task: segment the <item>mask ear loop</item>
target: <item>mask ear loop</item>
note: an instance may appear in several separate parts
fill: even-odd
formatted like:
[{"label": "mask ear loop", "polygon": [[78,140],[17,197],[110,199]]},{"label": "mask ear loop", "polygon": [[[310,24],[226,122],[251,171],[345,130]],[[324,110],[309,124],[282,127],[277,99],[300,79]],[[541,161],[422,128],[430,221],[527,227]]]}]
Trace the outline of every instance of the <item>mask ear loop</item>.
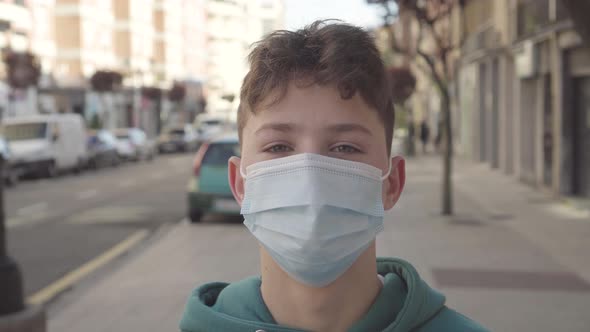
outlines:
[{"label": "mask ear loop", "polygon": [[240,174],[243,179],[246,179],[247,177],[242,168],[241,163],[239,169],[240,170]]},{"label": "mask ear loop", "polygon": [[389,165],[387,173],[381,177],[381,181],[382,181],[388,178],[391,173],[392,168],[392,164],[390,159],[389,164]]}]

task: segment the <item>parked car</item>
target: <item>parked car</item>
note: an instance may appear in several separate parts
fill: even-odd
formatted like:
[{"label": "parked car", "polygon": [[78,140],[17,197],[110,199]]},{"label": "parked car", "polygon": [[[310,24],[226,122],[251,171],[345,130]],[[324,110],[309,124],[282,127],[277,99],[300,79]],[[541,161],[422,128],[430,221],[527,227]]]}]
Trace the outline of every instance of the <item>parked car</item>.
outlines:
[{"label": "parked car", "polygon": [[90,131],[88,134],[88,164],[89,168],[96,169],[109,166],[117,166],[122,162],[117,150],[117,139],[109,130],[100,130],[98,131]]},{"label": "parked car", "polygon": [[205,114],[199,114],[195,119],[194,126],[197,131],[197,137],[199,142],[205,142],[211,140],[216,136],[222,133],[226,128],[226,121],[221,117],[213,115]]},{"label": "parked car", "polygon": [[21,168],[25,174],[34,174],[49,177],[53,177],[63,171],[70,170],[78,171],[84,168],[87,161],[86,130],[82,117],[78,114],[52,114],[50,115],[39,115],[5,119],[3,131],[5,137],[9,142],[12,154],[14,165]]},{"label": "parked car", "polygon": [[12,157],[10,150],[9,143],[2,137],[0,137],[0,156],[4,161],[4,166],[3,179],[5,184],[9,186],[13,186],[18,182],[22,172],[20,168],[15,166]]},{"label": "parked car", "polygon": [[122,128],[114,131],[117,141],[117,151],[120,157],[126,160],[136,161],[143,160],[151,160],[155,157],[156,151],[154,142],[148,138],[144,131],[138,128]]},{"label": "parked car", "polygon": [[190,125],[186,125],[181,127],[173,127],[166,130],[158,137],[158,149],[160,153],[173,152],[178,152],[193,151],[197,150],[199,143],[197,140],[196,130]]},{"label": "parked car", "polygon": [[194,162],[194,171],[188,185],[188,216],[191,222],[199,222],[204,214],[211,212],[234,215],[240,214],[240,207],[233,197],[228,180],[228,159],[232,156],[239,156],[240,150],[237,134],[231,134],[222,136],[210,142],[203,143],[196,155]]}]

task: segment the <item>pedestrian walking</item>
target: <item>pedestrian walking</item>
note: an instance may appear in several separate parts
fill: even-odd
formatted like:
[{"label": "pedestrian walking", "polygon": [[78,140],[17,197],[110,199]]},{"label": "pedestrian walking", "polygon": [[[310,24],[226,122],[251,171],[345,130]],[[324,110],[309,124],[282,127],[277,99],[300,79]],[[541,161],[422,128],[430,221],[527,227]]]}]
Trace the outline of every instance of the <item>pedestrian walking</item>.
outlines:
[{"label": "pedestrian walking", "polygon": [[396,258],[376,258],[376,236],[384,229],[383,214],[395,206],[403,190],[405,181],[405,163],[402,157],[390,155],[393,133],[394,116],[391,106],[385,69],[371,35],[363,29],[346,24],[319,21],[297,32],[280,31],[270,34],[257,44],[249,56],[250,68],[243,82],[238,117],[241,158],[233,157],[229,159],[229,184],[245,219],[244,223],[259,244],[261,275],[230,284],[219,282],[206,284],[196,289],[190,297],[180,326],[182,332],[220,331],[283,331],[413,331],[417,332],[484,331],[477,323],[445,306],[445,297],[428,286],[410,263]]},{"label": "pedestrian walking", "polygon": [[420,129],[420,139],[422,144],[423,152],[425,155],[427,152],[427,146],[429,141],[430,135],[430,129],[428,124],[426,120],[425,119],[421,122]]},{"label": "pedestrian walking", "polygon": [[407,147],[408,151],[408,156],[414,156],[416,151],[415,150],[416,130],[416,125],[413,119],[410,118],[410,119],[408,123],[408,143]]}]

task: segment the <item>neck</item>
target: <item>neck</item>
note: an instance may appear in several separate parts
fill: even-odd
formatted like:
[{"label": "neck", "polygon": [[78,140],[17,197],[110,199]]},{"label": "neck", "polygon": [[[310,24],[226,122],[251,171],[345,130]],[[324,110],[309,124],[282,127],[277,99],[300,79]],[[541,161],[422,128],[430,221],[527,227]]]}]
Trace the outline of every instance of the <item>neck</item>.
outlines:
[{"label": "neck", "polygon": [[325,331],[332,332],[348,330],[354,323],[361,319],[370,308],[380,291],[382,286],[377,275],[375,242],[365,251],[345,273],[332,283],[322,288],[315,288],[299,283],[291,278],[273,261],[264,248],[261,248],[261,264],[262,278],[261,291],[263,299],[273,317],[278,324],[310,331]]}]

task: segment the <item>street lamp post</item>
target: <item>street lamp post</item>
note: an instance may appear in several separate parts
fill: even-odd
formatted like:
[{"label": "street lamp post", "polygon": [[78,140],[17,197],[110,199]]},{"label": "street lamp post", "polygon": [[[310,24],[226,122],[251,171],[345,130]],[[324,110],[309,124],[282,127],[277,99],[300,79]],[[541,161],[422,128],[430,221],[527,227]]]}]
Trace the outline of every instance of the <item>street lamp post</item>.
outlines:
[{"label": "street lamp post", "polygon": [[0,316],[16,313],[23,310],[24,306],[22,284],[22,279],[20,271],[15,261],[8,256],[6,240],[6,231],[4,207],[4,201],[3,192],[4,182],[3,178],[5,161],[3,156],[0,156]]},{"label": "street lamp post", "polygon": [[19,267],[15,261],[9,257],[7,252],[6,237],[6,228],[4,208],[4,178],[3,176],[5,163],[4,156],[0,156],[0,332],[46,332],[45,314],[42,308],[38,306],[26,306],[24,302],[22,279]]},{"label": "street lamp post", "polygon": [[[46,328],[44,310],[37,306],[26,306],[24,299],[22,277],[20,270],[16,262],[7,253],[7,238],[4,203],[4,170],[6,162],[4,154],[0,154],[0,332],[45,332]],[[33,56],[29,54],[19,55],[15,57],[11,54],[7,54],[6,62],[8,66],[8,80],[11,87],[26,87],[37,84],[39,72]]]}]

